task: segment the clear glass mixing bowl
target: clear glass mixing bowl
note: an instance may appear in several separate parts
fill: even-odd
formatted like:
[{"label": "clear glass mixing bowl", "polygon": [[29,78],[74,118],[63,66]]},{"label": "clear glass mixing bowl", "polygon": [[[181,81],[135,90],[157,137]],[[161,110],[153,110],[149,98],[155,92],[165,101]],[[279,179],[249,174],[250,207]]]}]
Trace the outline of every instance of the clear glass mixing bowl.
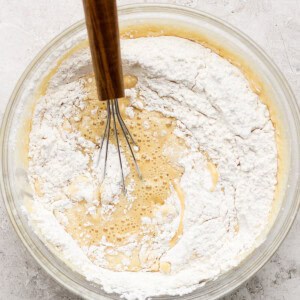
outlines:
[{"label": "clear glass mixing bowl", "polygon": [[[284,148],[284,175],[281,179],[282,191],[272,226],[264,242],[256,249],[236,268],[188,295],[180,297],[159,297],[159,299],[214,299],[222,296],[236,288],[248,279],[264,265],[276,250],[287,234],[296,215],[299,203],[299,173],[300,169],[299,154],[300,135],[299,110],[294,96],[287,82],[278,69],[265,53],[250,39],[233,27],[205,13],[189,9],[176,7],[168,5],[132,5],[121,7],[119,13],[121,27],[133,24],[150,23],[165,25],[171,24],[179,30],[185,27],[218,43],[245,62],[257,74],[274,105],[276,112],[277,124],[281,129],[281,143]],[[27,141],[28,127],[24,126],[31,115],[34,102],[34,90],[42,78],[53,65],[54,61],[79,41],[86,39],[85,22],[81,21],[62,33],[46,46],[27,68],[17,84],[11,97],[4,116],[1,131],[1,189],[8,213],[15,229],[24,244],[40,265],[54,278],[61,284],[73,292],[87,299],[119,299],[118,295],[106,294],[101,287],[89,282],[57,258],[31,230],[21,208],[26,198],[31,198],[31,193],[26,176],[26,162],[23,158]]]}]

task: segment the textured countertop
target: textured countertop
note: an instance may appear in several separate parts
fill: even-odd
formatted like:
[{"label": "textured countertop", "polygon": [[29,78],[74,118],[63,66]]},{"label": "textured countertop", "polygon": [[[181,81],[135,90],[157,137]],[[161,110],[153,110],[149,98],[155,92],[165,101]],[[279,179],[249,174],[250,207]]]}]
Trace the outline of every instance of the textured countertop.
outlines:
[{"label": "textured countertop", "polygon": [[[254,39],[271,57],[275,61],[289,81],[297,97],[300,97],[300,0],[203,0],[141,1],[119,0],[119,4],[140,3],[170,3],[195,7],[212,14],[232,24]],[[0,118],[1,120],[7,102],[13,88],[24,69],[42,47],[46,45],[49,41],[68,26],[83,18],[81,0],[9,0],[0,0]],[[14,231],[9,221],[2,201],[0,201],[0,271],[1,277],[0,300],[28,299],[32,300],[67,299],[80,299],[60,286],[41,269],[24,247]],[[232,294],[227,296],[226,300],[236,300],[261,299],[280,300],[285,299],[292,300],[300,299],[300,218],[299,214],[287,238],[273,257],[254,277]]]}]

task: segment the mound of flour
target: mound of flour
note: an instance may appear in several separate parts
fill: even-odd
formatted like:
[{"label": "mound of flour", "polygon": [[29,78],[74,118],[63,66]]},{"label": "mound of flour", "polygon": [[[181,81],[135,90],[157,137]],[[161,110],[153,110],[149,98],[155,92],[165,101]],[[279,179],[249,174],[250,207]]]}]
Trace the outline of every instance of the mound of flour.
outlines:
[{"label": "mound of flour", "polygon": [[[98,252],[100,266],[103,259],[101,247],[91,249],[81,248],[64,229],[64,208],[72,206],[77,197],[70,198],[64,187],[77,173],[88,179],[77,196],[89,202],[91,212],[98,203],[94,199],[94,188],[99,182],[98,170],[89,171],[89,162],[97,157],[96,145],[82,137],[79,132],[69,132],[64,119],[75,114],[78,109],[84,108],[84,100],[87,96],[81,77],[92,69],[88,50],[78,52],[65,61],[50,83],[46,94],[38,103],[35,109],[30,137],[30,159],[29,174],[32,185],[37,189],[36,180],[43,182],[42,193],[35,193],[32,209],[28,214],[29,221],[36,232],[44,242],[51,245],[60,256],[88,279],[102,285],[106,292],[116,292],[129,299],[138,299],[165,294],[174,295],[189,293],[204,283],[237,266],[250,251],[259,245],[257,240],[268,224],[276,184],[277,164],[277,153],[274,130],[267,108],[251,90],[243,74],[229,62],[199,44],[176,37],[150,37],[122,41],[122,54],[124,73],[136,76],[139,80],[135,87],[126,91],[126,95],[130,98],[132,107],[160,112],[177,120],[176,135],[184,139],[190,148],[190,153],[184,153],[177,163],[185,169],[179,184],[185,195],[185,206],[183,224],[183,234],[174,247],[170,249],[165,247],[166,240],[161,235],[157,242],[161,262],[171,264],[171,272],[167,274],[159,272],[114,272],[98,266],[88,258],[88,251]],[[112,169],[102,196],[106,199],[117,197],[121,190],[121,180],[115,152],[112,148],[108,169]],[[211,176],[206,167],[208,157],[217,167],[219,176],[216,188],[212,191]],[[165,227],[166,236],[172,236],[178,224],[176,220]],[[178,199],[173,194],[168,201],[175,206]],[[60,216],[54,216],[53,209],[62,211]],[[90,150],[84,154],[83,148]]]}]

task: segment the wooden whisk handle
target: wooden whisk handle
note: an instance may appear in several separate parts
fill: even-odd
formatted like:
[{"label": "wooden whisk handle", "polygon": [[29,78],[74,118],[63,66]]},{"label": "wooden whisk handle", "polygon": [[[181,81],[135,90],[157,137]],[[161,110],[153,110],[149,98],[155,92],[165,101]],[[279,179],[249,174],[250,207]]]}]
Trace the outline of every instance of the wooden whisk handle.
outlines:
[{"label": "wooden whisk handle", "polygon": [[117,10],[116,0],[83,0],[86,22],[94,70],[99,99],[104,100],[119,98],[124,97],[124,89],[122,67],[121,60],[120,45]]}]

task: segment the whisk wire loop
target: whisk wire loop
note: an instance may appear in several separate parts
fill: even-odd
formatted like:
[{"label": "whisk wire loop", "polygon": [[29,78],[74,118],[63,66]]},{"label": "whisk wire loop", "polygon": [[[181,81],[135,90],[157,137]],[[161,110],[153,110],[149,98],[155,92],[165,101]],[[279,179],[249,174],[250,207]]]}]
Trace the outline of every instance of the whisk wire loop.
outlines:
[{"label": "whisk wire loop", "polygon": [[[118,103],[117,99],[114,100],[116,109],[116,113],[121,129],[122,130],[127,144],[131,153],[135,166],[137,172],[140,178],[141,179],[142,179],[142,175],[140,171],[139,167],[137,163],[135,155],[129,141],[128,136],[130,137],[131,137],[131,141],[137,146],[127,128],[122,118],[119,110]],[[127,134],[128,132],[128,135]]]},{"label": "whisk wire loop", "polygon": [[132,148],[131,143],[137,146],[124,121],[121,115],[119,106],[117,98],[112,100],[107,100],[107,118],[103,136],[101,141],[100,146],[99,152],[97,160],[97,166],[99,165],[102,152],[105,143],[105,153],[103,173],[103,181],[106,174],[107,161],[109,148],[109,143],[111,127],[111,121],[113,121],[113,128],[118,154],[119,163],[121,172],[123,189],[124,193],[126,193],[125,180],[124,172],[123,168],[121,152],[119,134],[117,126],[117,120],[125,139],[126,143],[129,149],[133,159],[135,167],[140,179],[142,179],[142,175]]}]

